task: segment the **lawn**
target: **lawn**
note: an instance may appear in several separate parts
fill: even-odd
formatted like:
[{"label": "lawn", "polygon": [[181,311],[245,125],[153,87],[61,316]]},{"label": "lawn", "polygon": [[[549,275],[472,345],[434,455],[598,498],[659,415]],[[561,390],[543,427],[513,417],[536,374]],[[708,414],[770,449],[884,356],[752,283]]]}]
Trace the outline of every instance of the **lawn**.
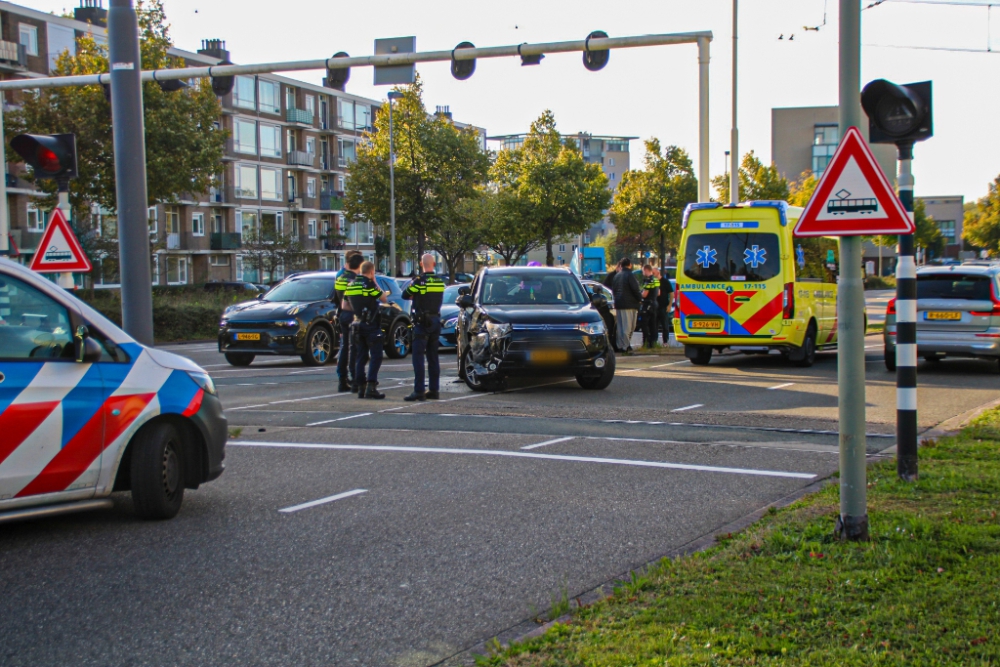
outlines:
[{"label": "lawn", "polygon": [[831,535],[839,501],[837,484],[770,514],[740,534],[721,536],[718,546],[690,557],[663,561],[591,606],[575,609],[569,621],[555,624],[542,636],[479,659],[481,665],[516,667],[581,666],[648,667],[710,665],[1000,665],[1000,520],[1000,409],[984,413],[958,436],[945,438],[920,449],[920,481],[910,485],[897,481],[894,461],[880,462],[869,469],[870,542],[842,543]]}]

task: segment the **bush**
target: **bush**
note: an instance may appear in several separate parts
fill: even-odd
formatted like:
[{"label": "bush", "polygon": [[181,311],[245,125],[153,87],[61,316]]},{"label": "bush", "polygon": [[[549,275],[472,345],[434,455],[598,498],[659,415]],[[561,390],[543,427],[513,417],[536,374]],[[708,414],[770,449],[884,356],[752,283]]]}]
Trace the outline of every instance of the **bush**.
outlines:
[{"label": "bush", "polygon": [[871,290],[896,289],[896,281],[894,276],[887,276],[883,277],[877,276],[869,276],[864,279],[864,290]]}]

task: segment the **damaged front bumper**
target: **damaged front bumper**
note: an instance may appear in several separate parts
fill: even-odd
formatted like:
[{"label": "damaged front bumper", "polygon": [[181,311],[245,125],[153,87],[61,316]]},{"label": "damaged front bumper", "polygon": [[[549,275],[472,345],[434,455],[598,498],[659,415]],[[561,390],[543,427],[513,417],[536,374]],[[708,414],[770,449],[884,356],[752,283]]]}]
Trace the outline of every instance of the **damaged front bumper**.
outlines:
[{"label": "damaged front bumper", "polygon": [[521,328],[516,325],[507,329],[494,327],[494,331],[483,330],[470,338],[470,352],[469,361],[476,375],[483,378],[550,375],[601,376],[612,352],[606,334],[586,334],[574,328],[539,327]]}]

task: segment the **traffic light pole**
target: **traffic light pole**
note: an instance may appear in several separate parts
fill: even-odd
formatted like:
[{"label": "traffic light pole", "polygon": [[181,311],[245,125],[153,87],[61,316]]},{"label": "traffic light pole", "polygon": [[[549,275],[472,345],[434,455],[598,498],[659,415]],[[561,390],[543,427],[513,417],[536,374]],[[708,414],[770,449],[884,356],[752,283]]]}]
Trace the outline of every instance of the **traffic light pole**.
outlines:
[{"label": "traffic light pole", "polygon": [[5,98],[5,94],[0,92],[0,165],[3,165],[4,171],[3,177],[0,181],[0,256],[8,255],[10,251],[10,245],[9,241],[10,229],[7,197],[6,174],[6,157],[5,152],[6,142],[4,138],[4,128],[3,109]]},{"label": "traffic light pole", "polygon": [[138,20],[131,0],[111,0],[108,18],[108,34],[111,69],[111,94],[118,222],[120,275],[123,329],[134,338],[145,345],[154,345],[153,331],[149,229],[142,91]]},{"label": "traffic light pole", "polygon": [[[897,413],[897,474],[903,481],[916,481],[918,473],[917,375],[916,316],[916,266],[914,256],[914,233],[898,236],[898,258],[896,272],[897,285],[896,306],[896,349]],[[900,143],[898,147],[898,185],[900,201],[912,218],[914,209],[913,196],[914,180],[912,174],[913,143]]]}]

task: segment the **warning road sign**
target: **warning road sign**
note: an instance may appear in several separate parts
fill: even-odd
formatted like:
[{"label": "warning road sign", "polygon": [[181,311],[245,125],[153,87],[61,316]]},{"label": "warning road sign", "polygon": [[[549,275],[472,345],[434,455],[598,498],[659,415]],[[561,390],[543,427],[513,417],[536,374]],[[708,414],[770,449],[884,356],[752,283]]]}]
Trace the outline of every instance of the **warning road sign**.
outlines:
[{"label": "warning road sign", "polygon": [[92,269],[91,263],[84,252],[61,209],[56,208],[53,212],[48,225],[36,251],[30,267],[34,271],[42,273],[88,272]]},{"label": "warning road sign", "polygon": [[915,229],[912,219],[906,211],[857,128],[851,126],[845,135],[825,171],[812,197],[803,212],[794,230],[795,236],[839,236],[912,234]]}]

